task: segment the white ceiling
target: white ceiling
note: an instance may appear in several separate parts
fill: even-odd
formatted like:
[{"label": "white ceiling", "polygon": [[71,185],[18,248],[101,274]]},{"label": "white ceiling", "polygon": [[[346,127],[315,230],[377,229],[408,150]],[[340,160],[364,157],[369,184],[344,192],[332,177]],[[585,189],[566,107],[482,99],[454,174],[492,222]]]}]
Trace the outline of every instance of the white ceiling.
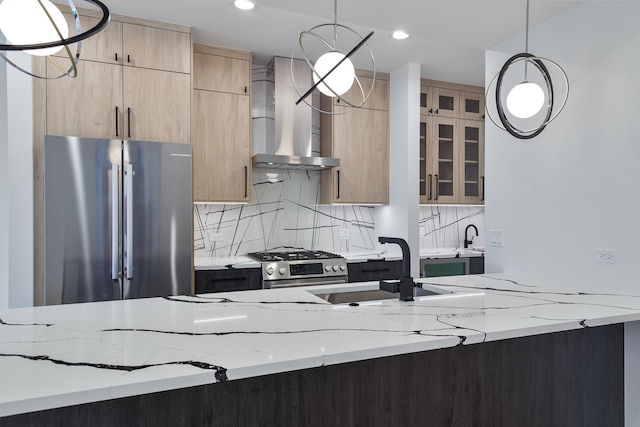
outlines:
[{"label": "white ceiling", "polygon": [[[377,70],[389,72],[408,62],[421,63],[421,75],[426,78],[484,86],[484,51],[497,43],[523,31],[525,26],[526,0],[338,0],[338,22],[353,28],[363,36],[372,31],[376,32],[368,43],[375,57]],[[102,0],[113,13],[170,22],[193,27],[193,42],[253,51],[255,64],[266,64],[273,55],[290,56],[296,48],[299,33],[316,25],[333,22],[334,0],[254,0],[258,7],[251,11],[242,11],[235,8],[230,0]],[[530,18],[531,26],[556,15],[582,2],[573,0],[530,0]],[[412,35],[409,39],[402,41],[393,40],[390,35],[395,29],[402,29]],[[359,64],[355,65],[368,69],[368,63]]]}]

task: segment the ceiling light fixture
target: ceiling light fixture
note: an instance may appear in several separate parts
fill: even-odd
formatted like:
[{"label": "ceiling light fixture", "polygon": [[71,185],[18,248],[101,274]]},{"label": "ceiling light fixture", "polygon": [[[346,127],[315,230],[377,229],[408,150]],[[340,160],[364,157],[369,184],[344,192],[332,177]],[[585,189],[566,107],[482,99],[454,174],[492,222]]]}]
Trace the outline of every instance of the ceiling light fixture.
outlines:
[{"label": "ceiling light fixture", "polygon": [[[525,52],[517,54],[508,59],[499,72],[491,81],[488,86],[486,99],[489,99],[488,93],[495,84],[495,102],[500,124],[494,119],[487,102],[486,112],[489,118],[497,126],[519,139],[530,139],[540,134],[548,124],[556,118],[566,104],[569,92],[569,83],[567,75],[560,65],[549,59],[532,55],[528,51],[529,13],[529,0],[526,0],[526,9]],[[549,69],[550,64],[552,70],[559,72],[564,82],[565,93],[558,109],[554,97],[554,87]],[[513,73],[516,66],[524,67],[524,79],[510,89],[505,99],[503,99],[503,85],[510,80],[509,72]],[[529,65],[538,72],[535,81],[530,81],[528,74]],[[540,123],[532,125],[525,120],[533,118]],[[546,100],[546,111],[543,109]],[[504,107],[506,103],[506,112]]]},{"label": "ceiling light fixture", "polygon": [[[334,23],[321,24],[299,34],[299,47],[304,59],[311,70],[314,84],[302,94],[297,85],[294,77],[293,68],[294,59],[296,51],[292,56],[292,77],[294,86],[300,98],[295,105],[303,102],[319,112],[327,114],[343,114],[355,108],[362,107],[372,92],[375,80],[375,61],[372,53],[366,42],[375,34],[371,32],[363,38],[354,30],[337,22],[337,0],[334,0]],[[370,87],[365,88],[362,81],[356,76],[352,58],[363,46],[367,46],[365,56],[370,60],[373,76]],[[316,88],[323,94],[330,97],[338,98],[341,103],[352,108],[338,112],[323,110],[306,99]],[[362,98],[360,102],[345,99],[341,96],[350,90],[355,82]],[[314,64],[310,58],[310,53],[328,50],[320,55]],[[355,44],[349,51],[338,49],[338,39],[343,46],[351,46]],[[318,46],[306,45],[302,42],[308,37],[311,42],[318,42]]]},{"label": "ceiling light fixture", "polygon": [[252,1],[248,0],[235,0],[234,4],[236,8],[243,10],[252,10],[255,6],[255,5]]},{"label": "ceiling light fixture", "polygon": [[[11,65],[21,71],[33,77],[44,79],[68,76],[73,78],[77,76],[77,63],[80,57],[82,41],[102,30],[110,20],[110,14],[108,8],[98,0],[84,0],[99,7],[102,12],[102,17],[96,25],[83,33],[81,29],[78,13],[72,0],[68,0],[69,7],[75,21],[76,35],[69,38],[69,29],[61,11],[48,0],[5,0],[0,3],[0,31],[4,34],[7,44],[0,44],[0,56]],[[60,70],[61,74],[54,77],[38,76],[22,68],[10,60],[2,51],[23,51],[32,55],[45,56]],[[67,70],[50,56],[64,48],[71,65]],[[77,43],[76,52],[74,56],[67,45]]]},{"label": "ceiling light fixture", "polygon": [[392,37],[397,40],[403,40],[409,37],[409,33],[408,35],[406,32],[399,30],[393,32]]}]

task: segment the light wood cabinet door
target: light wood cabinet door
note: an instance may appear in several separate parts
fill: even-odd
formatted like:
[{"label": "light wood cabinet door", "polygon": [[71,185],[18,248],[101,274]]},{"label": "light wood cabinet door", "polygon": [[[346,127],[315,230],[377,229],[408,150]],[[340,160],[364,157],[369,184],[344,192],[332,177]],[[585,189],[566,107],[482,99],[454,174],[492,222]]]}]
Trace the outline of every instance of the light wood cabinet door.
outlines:
[{"label": "light wood cabinet door", "polygon": [[[384,78],[382,75],[380,78],[376,78],[376,80],[370,95],[362,108],[374,109],[387,111],[389,108],[389,80]],[[344,99],[355,105],[359,105],[362,101],[363,97],[362,92],[360,88],[355,81],[350,90],[343,95]],[[370,89],[373,79],[368,77],[364,77],[360,76],[359,78],[365,95],[366,96]],[[342,106],[340,99],[336,98],[334,103],[338,106]]]},{"label": "light wood cabinet door", "polygon": [[[331,190],[333,203],[374,204],[388,204],[388,112],[370,109],[356,109],[347,114],[333,116],[333,156],[340,158],[340,167],[322,173],[331,173],[332,177]],[[343,107],[336,107],[338,110]]]},{"label": "light wood cabinet door", "polygon": [[[122,67],[114,64],[86,61],[79,61],[78,66],[78,75],[75,79],[65,78],[48,80],[46,86],[46,133],[56,135],[62,135],[97,138],[122,138],[124,129],[123,116],[122,83]],[[57,75],[59,71],[54,65],[47,61],[47,73],[51,76]]]},{"label": "light wood cabinet door", "polygon": [[124,109],[126,127],[124,138],[147,141],[186,143],[190,143],[190,76],[186,74],[132,67],[123,67]]},{"label": "light wood cabinet door", "polygon": [[460,117],[464,119],[473,120],[483,120],[485,116],[485,99],[484,94],[472,92],[460,92]]},{"label": "light wood cabinet door", "polygon": [[212,91],[194,90],[193,132],[192,139],[194,183],[194,201],[249,202],[251,197],[251,134],[250,98],[246,96]]},{"label": "light wood cabinet door", "polygon": [[191,36],[187,33],[127,23],[123,23],[122,37],[123,41],[123,65],[128,66],[146,68],[184,73],[191,73]]},{"label": "light wood cabinet door", "polygon": [[194,53],[194,89],[200,89],[245,95],[249,95],[250,91],[251,77],[251,69],[250,62],[247,60],[229,57],[199,53]]},{"label": "light wood cabinet door", "polygon": [[[92,36],[82,41],[80,61],[93,61],[104,62],[114,64],[122,64],[122,23],[111,19],[104,29]],[[94,27],[101,19],[86,14],[81,12],[79,15],[82,32]],[[68,13],[63,13],[69,27],[69,35],[73,36],[77,34],[74,20],[72,15]],[[69,45],[71,52],[75,57],[77,47],[77,43]],[[63,49],[55,54],[56,57],[66,57],[66,51]]]},{"label": "light wood cabinet door", "polygon": [[458,191],[458,202],[468,204],[479,204],[484,203],[484,122],[477,120],[460,120],[459,127],[459,133],[460,146],[459,155],[460,175]]},{"label": "light wood cabinet door", "polygon": [[441,204],[450,204],[458,202],[459,170],[459,141],[458,120],[449,118],[436,117],[433,118],[431,151],[428,151],[427,156],[431,155],[435,163],[434,186],[434,202]]}]

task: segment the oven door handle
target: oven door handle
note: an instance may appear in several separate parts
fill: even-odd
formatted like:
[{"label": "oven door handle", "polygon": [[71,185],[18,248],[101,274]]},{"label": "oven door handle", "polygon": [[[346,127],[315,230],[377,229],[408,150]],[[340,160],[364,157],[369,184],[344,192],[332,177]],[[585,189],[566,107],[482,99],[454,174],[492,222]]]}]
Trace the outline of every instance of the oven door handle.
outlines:
[{"label": "oven door handle", "polygon": [[281,282],[277,282],[272,284],[265,281],[265,289],[269,284],[268,288],[273,289],[280,288],[299,287],[306,286],[325,285],[340,284],[344,284],[348,283],[347,278],[343,277],[344,278],[337,278],[329,280],[298,281],[294,281],[285,283]]}]

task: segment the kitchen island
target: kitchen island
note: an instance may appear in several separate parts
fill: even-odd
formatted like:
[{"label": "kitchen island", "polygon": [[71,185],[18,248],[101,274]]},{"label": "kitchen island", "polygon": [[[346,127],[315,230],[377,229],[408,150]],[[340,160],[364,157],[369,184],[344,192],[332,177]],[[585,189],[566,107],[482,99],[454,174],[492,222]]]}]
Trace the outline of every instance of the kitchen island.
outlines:
[{"label": "kitchen island", "polygon": [[[402,302],[397,300],[374,301],[356,306],[331,304],[302,288],[292,288],[16,309],[0,311],[0,417],[0,424],[20,425],[57,420],[74,420],[78,424],[107,425],[122,421],[130,424],[177,419],[186,424],[246,425],[261,419],[261,424],[328,425],[380,425],[400,419],[411,425],[419,412],[439,426],[438,420],[456,424],[499,425],[521,415],[520,425],[553,425],[539,422],[578,419],[597,425],[605,416],[608,425],[621,425],[624,420],[623,323],[640,320],[640,296],[604,293],[528,278],[500,274],[432,278],[419,281],[454,293]],[[355,290],[375,288],[377,283],[314,286],[313,291],[348,287]]]}]

